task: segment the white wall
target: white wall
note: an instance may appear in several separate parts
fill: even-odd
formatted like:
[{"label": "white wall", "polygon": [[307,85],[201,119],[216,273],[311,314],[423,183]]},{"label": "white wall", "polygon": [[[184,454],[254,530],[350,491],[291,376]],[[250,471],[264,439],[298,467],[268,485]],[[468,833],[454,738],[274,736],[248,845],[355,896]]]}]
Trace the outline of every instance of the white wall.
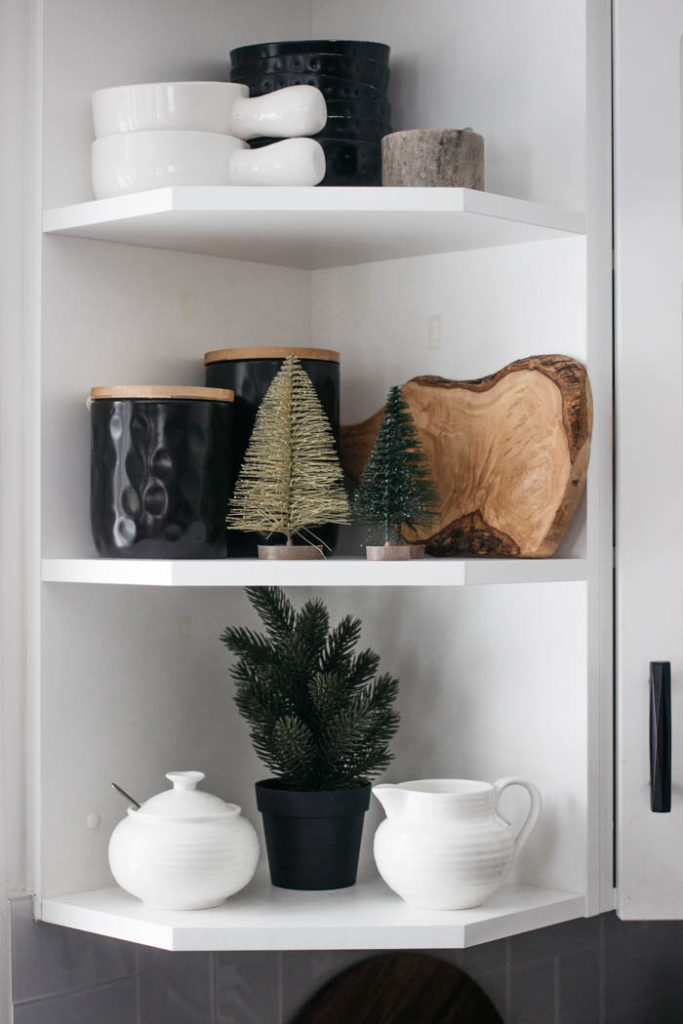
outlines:
[{"label": "white wall", "polygon": [[484,136],[486,153],[486,190],[584,210],[586,66],[586,0],[517,0],[513,3],[499,0],[419,0],[343,0],[313,0],[313,37],[379,40],[391,44],[391,90],[394,130],[417,128],[460,128],[469,126]]}]

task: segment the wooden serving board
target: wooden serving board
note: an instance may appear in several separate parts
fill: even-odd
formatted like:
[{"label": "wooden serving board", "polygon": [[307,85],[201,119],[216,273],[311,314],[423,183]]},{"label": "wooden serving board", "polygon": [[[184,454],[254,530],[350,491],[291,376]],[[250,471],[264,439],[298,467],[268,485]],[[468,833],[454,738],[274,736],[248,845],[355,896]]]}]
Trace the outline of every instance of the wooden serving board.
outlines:
[{"label": "wooden serving board", "polygon": [[[585,487],[592,425],[592,398],[587,372],[581,363],[563,355],[541,355],[515,361],[487,378],[458,382],[434,376],[416,376],[402,387],[417,427],[440,497],[438,515],[428,527],[406,534],[409,541],[426,543],[428,555],[443,556],[547,557],[553,554],[565,533]],[[365,422],[341,428],[341,460],[345,470],[358,481],[375,440],[383,414],[381,410]]]},{"label": "wooden serving board", "polygon": [[290,1024],[503,1024],[502,1019],[482,989],[466,974],[454,966],[432,956],[408,953],[399,953],[378,956],[358,963],[334,978],[318,992]]}]

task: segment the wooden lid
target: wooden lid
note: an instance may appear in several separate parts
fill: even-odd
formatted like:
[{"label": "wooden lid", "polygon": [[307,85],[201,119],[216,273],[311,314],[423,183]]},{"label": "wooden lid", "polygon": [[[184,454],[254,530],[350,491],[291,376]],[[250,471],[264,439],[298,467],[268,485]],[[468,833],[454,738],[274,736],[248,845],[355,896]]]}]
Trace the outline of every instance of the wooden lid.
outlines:
[{"label": "wooden lid", "polygon": [[177,399],[234,402],[234,391],[227,389],[173,385],[116,385],[114,386],[100,386],[91,388],[91,399]]},{"label": "wooden lid", "polygon": [[336,362],[340,363],[340,355],[338,351],[314,348],[276,346],[264,346],[260,347],[234,348],[210,351],[205,354],[204,361],[206,365],[217,362],[256,359],[284,359],[291,355],[301,359]]}]

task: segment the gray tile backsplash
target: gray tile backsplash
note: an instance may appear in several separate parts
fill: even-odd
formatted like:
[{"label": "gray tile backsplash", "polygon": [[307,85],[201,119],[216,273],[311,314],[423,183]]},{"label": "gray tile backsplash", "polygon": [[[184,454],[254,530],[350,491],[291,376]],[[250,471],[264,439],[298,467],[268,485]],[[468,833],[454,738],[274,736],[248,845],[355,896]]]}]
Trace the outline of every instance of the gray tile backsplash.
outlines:
[{"label": "gray tile backsplash", "polygon": [[[30,899],[12,902],[13,999],[16,1024],[290,1024],[312,994],[337,973],[374,952],[357,951],[169,953],[33,922]],[[464,950],[434,950],[434,954],[470,973],[495,1004],[506,1024],[680,1024],[683,1020],[683,922],[623,923],[612,914],[560,925]]]},{"label": "gray tile backsplash", "polygon": [[34,923],[32,901],[29,897],[11,901],[12,965],[13,1000],[19,1002],[67,992],[103,982],[132,975],[137,972],[137,948],[131,944],[52,925]]},{"label": "gray tile backsplash", "polygon": [[140,957],[141,1018],[147,1024],[214,1024],[213,962],[210,954],[190,952],[181,954],[149,948],[141,948]]},{"label": "gray tile backsplash", "polygon": [[138,978],[127,978],[65,995],[20,1003],[14,1007],[14,1024],[140,1024],[139,1011]]},{"label": "gray tile backsplash", "polygon": [[215,999],[216,1011],[215,1024],[281,1024],[281,954],[266,952],[251,953],[245,952],[223,952],[215,955]]}]

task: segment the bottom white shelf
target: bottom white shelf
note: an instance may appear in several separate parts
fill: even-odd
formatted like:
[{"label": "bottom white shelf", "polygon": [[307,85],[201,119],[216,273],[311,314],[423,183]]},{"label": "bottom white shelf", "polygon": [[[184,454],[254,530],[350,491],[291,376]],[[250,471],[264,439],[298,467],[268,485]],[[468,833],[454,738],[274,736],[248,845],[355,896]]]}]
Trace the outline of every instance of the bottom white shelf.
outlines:
[{"label": "bottom white shelf", "polygon": [[425,911],[407,906],[378,879],[349,888],[330,892],[298,892],[274,888],[261,878],[221,907],[203,911],[161,911],[149,909],[117,887],[43,899],[37,915],[46,922],[170,950],[416,949],[464,947],[581,917],[585,910],[585,898],[578,894],[526,886],[504,886],[484,907],[463,911]]}]

